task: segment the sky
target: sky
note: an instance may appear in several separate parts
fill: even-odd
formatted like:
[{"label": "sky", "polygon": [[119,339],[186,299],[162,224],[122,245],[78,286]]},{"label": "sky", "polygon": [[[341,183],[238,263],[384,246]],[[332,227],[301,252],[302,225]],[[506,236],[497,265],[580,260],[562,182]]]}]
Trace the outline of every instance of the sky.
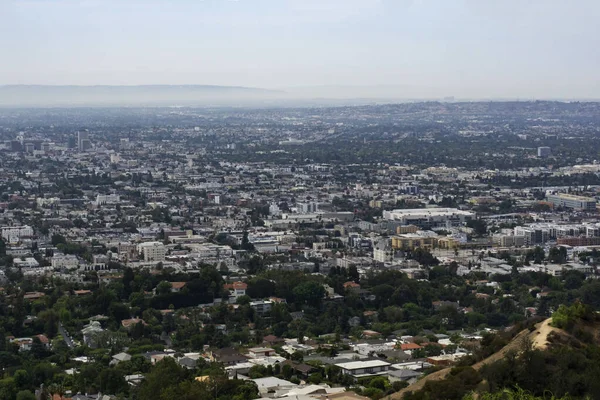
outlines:
[{"label": "sky", "polygon": [[600,98],[600,0],[203,0],[0,0],[0,84],[92,85],[187,84],[230,85],[291,90],[300,93],[351,95],[361,92],[374,94],[399,93],[408,97],[449,96],[480,98],[509,97],[542,98]]}]

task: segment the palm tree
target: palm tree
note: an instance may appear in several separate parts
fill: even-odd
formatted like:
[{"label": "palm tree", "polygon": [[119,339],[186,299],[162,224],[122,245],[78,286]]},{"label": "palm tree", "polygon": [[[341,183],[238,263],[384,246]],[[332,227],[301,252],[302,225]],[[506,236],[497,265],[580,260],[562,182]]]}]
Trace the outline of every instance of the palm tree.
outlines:
[{"label": "palm tree", "polygon": [[53,399],[54,395],[59,395],[61,399],[62,397],[65,392],[65,390],[62,384],[54,383],[50,385],[49,385],[44,394],[44,390],[42,396],[46,396],[49,400]]}]

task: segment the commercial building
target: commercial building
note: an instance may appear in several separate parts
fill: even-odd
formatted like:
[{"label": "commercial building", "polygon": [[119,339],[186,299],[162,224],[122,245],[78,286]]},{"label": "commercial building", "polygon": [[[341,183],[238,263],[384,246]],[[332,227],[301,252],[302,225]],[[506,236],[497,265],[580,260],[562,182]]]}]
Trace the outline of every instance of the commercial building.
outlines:
[{"label": "commercial building", "polygon": [[91,142],[89,139],[89,133],[87,132],[78,132],[77,137],[78,150],[81,152],[84,152],[90,149],[91,149]]},{"label": "commercial building", "polygon": [[53,268],[60,269],[60,268],[73,269],[78,268],[79,264],[79,259],[74,255],[70,255],[67,254],[63,255],[56,255],[52,257],[51,261],[51,265]]},{"label": "commercial building", "polygon": [[537,156],[541,158],[549,157],[551,154],[551,148],[549,147],[538,147],[537,150]]},{"label": "commercial building", "polygon": [[556,194],[547,194],[547,200],[552,203],[556,207],[561,207],[568,208],[576,210],[585,211],[596,211],[596,200],[593,198],[574,195],[569,194],[565,193],[558,193]]},{"label": "commercial building", "polygon": [[523,244],[527,246],[541,244],[545,243],[553,236],[553,232],[551,228],[543,227],[528,226],[524,227],[515,227],[514,232],[514,236],[523,237]]},{"label": "commercial building", "polygon": [[18,226],[2,227],[0,232],[2,237],[6,242],[11,243],[16,243],[20,242],[24,238],[28,238],[32,237],[34,233],[32,227],[27,225],[23,226]]},{"label": "commercial building", "polygon": [[98,194],[96,198],[95,205],[99,206],[107,204],[118,204],[120,201],[120,196],[116,194],[103,195],[99,194]]},{"label": "commercial building", "polygon": [[38,262],[35,258],[31,257],[27,257],[25,258],[15,258],[13,261],[15,267],[22,268],[36,268],[40,267]]},{"label": "commercial building", "polygon": [[403,225],[414,225],[423,228],[434,228],[438,227],[442,228],[463,225],[466,221],[475,217],[474,213],[453,208],[432,208],[428,209],[398,209],[390,211],[383,211],[383,219],[398,221]]},{"label": "commercial building", "polygon": [[300,203],[300,202],[296,204],[296,205],[298,212],[299,213],[304,214],[315,213],[319,211],[318,208],[318,203],[314,202],[304,202]]},{"label": "commercial building", "polygon": [[437,236],[430,236],[415,234],[405,234],[392,237],[392,248],[397,249],[407,250],[417,248],[419,247],[424,248],[432,248],[436,247],[438,239]]},{"label": "commercial building", "polygon": [[521,247],[525,245],[525,236],[509,235],[498,235],[493,237],[493,241],[494,245],[502,247]]},{"label": "commercial building", "polygon": [[396,231],[397,234],[402,234],[415,233],[418,231],[418,227],[413,225],[407,225],[405,226],[397,226]]},{"label": "commercial building", "polygon": [[557,245],[566,245],[575,247],[580,246],[600,246],[600,237],[589,237],[579,236],[577,237],[563,237],[557,239]]}]

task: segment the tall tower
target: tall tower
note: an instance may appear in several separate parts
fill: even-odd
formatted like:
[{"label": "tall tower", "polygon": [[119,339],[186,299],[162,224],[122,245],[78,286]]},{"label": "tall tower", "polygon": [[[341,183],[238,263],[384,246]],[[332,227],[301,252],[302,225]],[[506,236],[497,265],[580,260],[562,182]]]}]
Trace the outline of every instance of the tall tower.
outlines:
[{"label": "tall tower", "polygon": [[78,132],[78,141],[77,139],[78,148],[79,152],[84,152],[90,149],[91,147],[91,143],[89,139],[89,134],[86,130],[85,132]]}]

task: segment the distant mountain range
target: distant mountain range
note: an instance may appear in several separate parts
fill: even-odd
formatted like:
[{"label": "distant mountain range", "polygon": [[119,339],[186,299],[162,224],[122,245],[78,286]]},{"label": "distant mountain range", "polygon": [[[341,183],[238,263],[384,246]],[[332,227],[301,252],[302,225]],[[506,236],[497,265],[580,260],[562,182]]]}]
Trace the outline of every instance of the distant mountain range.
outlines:
[{"label": "distant mountain range", "polygon": [[[286,87],[280,90],[235,86],[199,85],[103,85],[88,86],[66,85],[0,85],[0,107],[67,107],[78,106],[107,107],[130,106],[140,107],[147,106],[209,106],[275,107],[302,106],[330,106],[376,104],[421,101],[473,101],[534,100],[530,97],[491,95],[487,97],[459,97],[455,100],[452,94],[460,91],[427,86],[390,84],[366,86],[354,85],[333,85]],[[571,100],[598,101],[598,96],[592,96],[597,91],[591,87],[589,96],[579,98],[556,95],[549,95],[538,99],[551,100]]]},{"label": "distant mountain range", "polygon": [[145,105],[160,106],[183,105],[228,105],[268,100],[282,96],[285,92],[258,88],[231,86],[201,85],[159,85],[117,86],[109,85],[85,86],[67,85],[63,86],[41,85],[5,85],[0,87],[0,106],[110,106]]}]

